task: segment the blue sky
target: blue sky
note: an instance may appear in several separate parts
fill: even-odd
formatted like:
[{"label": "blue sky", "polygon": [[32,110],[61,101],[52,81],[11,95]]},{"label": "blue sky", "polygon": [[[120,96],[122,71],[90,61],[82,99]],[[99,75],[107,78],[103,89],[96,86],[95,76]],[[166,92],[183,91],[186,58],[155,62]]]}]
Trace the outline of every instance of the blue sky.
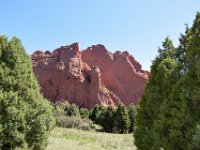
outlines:
[{"label": "blue sky", "polygon": [[157,53],[157,49],[166,36],[168,36],[177,44],[180,33],[184,33],[185,28],[185,24],[191,25],[194,19],[196,12],[200,10],[200,0],[126,0],[31,0],[2,0],[0,6],[1,15],[0,22],[0,34],[6,35],[10,38],[13,36],[20,38],[29,55],[34,51],[39,49],[46,50],[52,50],[63,45],[68,45],[74,42],[79,42],[82,50],[94,44],[104,44],[108,50],[113,52],[117,50],[126,50],[131,54],[142,64],[143,68],[149,70],[152,61],[155,57]]}]

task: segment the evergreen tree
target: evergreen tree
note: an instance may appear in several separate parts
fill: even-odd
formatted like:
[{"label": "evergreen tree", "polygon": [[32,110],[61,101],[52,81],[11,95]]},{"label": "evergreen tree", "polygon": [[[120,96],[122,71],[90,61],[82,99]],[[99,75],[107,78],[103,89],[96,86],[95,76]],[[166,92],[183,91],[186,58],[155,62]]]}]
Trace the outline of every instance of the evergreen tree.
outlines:
[{"label": "evergreen tree", "polygon": [[156,142],[156,137],[153,131],[154,129],[154,123],[156,119],[157,119],[160,112],[160,107],[163,102],[168,99],[168,94],[169,96],[172,91],[171,86],[173,84],[174,80],[172,76],[171,76],[177,64],[174,57],[175,57],[175,50],[171,40],[167,37],[163,43],[163,49],[159,49],[159,54],[153,62],[152,66],[151,67],[151,76],[148,83],[147,84],[144,93],[142,97],[142,101],[140,102],[140,106],[137,111],[136,122],[136,127],[134,135],[135,135],[135,143],[138,148],[139,149],[143,150],[154,149],[158,149],[158,148],[155,142]]},{"label": "evergreen tree", "polygon": [[[200,29],[200,16],[198,13],[192,27],[190,28],[186,28],[186,35],[181,37],[180,41],[180,45],[178,49],[182,54],[178,56],[182,59],[178,59],[179,66],[176,72],[178,73],[172,75],[177,79],[176,84],[172,86],[172,91],[170,99],[164,103],[161,108],[162,108],[159,119],[157,122],[157,126],[155,126],[155,132],[158,136],[157,144],[165,149],[179,149],[186,150],[191,148],[190,142],[193,146],[197,147],[197,143],[194,143],[194,140],[198,132],[198,123],[200,118],[199,116],[200,112],[198,107],[200,103],[199,98],[200,94],[198,94],[200,90],[200,83],[198,79],[200,70],[198,70],[199,64],[200,58],[199,60],[200,44]],[[194,138],[190,139],[194,134]],[[175,75],[177,75],[178,79]]]},{"label": "evergreen tree", "polygon": [[100,105],[95,105],[95,107],[91,110],[90,115],[90,119],[93,121],[95,121],[97,117],[99,114],[99,109]]},{"label": "evergreen tree", "polygon": [[197,124],[194,131],[196,132],[193,132],[193,134],[189,144],[188,145],[188,149],[193,150],[199,150],[200,148],[200,124]]},{"label": "evergreen tree", "polygon": [[115,114],[115,121],[117,129],[119,132],[119,133],[123,134],[124,133],[128,133],[130,126],[130,121],[128,113],[128,111],[125,105],[121,103],[118,107]]},{"label": "evergreen tree", "polygon": [[151,76],[147,85],[138,110],[136,119],[135,143],[139,149],[143,150],[154,149],[164,149],[169,150],[173,149],[178,150],[189,150],[187,149],[195,150],[200,148],[199,140],[199,136],[200,108],[199,110],[200,102],[200,66],[200,13],[197,13],[196,18],[191,28],[186,27],[185,35],[181,35],[179,47],[175,48],[166,43],[172,43],[166,39],[163,46],[165,50],[159,51],[159,57],[156,58],[151,68]]},{"label": "evergreen tree", "polygon": [[[185,73],[179,83],[177,88],[182,89],[182,90],[178,92],[181,92],[182,97],[181,97],[183,101],[184,100],[186,107],[187,113],[188,118],[184,118],[184,126],[182,126],[182,128],[186,128],[184,131],[184,135],[187,136],[183,142],[187,141],[187,143],[183,143],[187,146],[192,144],[193,145],[200,145],[199,143],[194,143],[195,141],[194,139],[199,132],[200,114],[200,108],[199,110],[200,102],[200,13],[197,13],[197,14],[192,27],[188,30],[185,37],[186,37],[185,43],[185,56],[186,58],[184,64],[185,62]],[[191,141],[191,137],[193,137],[192,139]]]},{"label": "evergreen tree", "polygon": [[104,126],[105,118],[106,107],[102,106],[97,104],[98,105],[94,105],[96,106],[92,109],[91,113],[90,118],[92,121],[96,121],[94,122],[100,125],[103,126]]},{"label": "evergreen tree", "polygon": [[133,132],[135,119],[135,109],[136,109],[134,104],[130,104],[128,107],[128,112],[130,120],[130,127],[129,132]]},{"label": "evergreen tree", "polygon": [[103,126],[105,131],[109,133],[112,133],[113,132],[114,122],[115,121],[114,118],[115,110],[112,106],[108,106],[108,108],[106,110],[105,114],[104,125]]},{"label": "evergreen tree", "polygon": [[199,100],[200,94],[200,71],[200,13],[197,13],[196,18],[194,21],[193,25],[187,34],[187,46],[185,51],[186,59],[186,63],[185,61],[186,67],[185,71],[186,70],[187,70],[185,75],[184,77],[186,81],[187,79],[187,93],[185,93],[187,97],[190,96],[190,99],[192,103],[191,108],[191,110],[193,110],[195,120],[199,120],[200,109],[198,109],[200,104],[200,98]]},{"label": "evergreen tree", "polygon": [[34,75],[32,70],[32,66],[30,58],[25,54],[25,50],[21,44],[20,40],[15,37],[10,41],[4,36],[0,36],[0,149],[5,150],[20,148],[22,149],[26,149],[28,148],[36,150],[44,149],[47,143],[48,133],[53,128],[54,120],[52,110],[52,106],[42,97],[37,81]]}]

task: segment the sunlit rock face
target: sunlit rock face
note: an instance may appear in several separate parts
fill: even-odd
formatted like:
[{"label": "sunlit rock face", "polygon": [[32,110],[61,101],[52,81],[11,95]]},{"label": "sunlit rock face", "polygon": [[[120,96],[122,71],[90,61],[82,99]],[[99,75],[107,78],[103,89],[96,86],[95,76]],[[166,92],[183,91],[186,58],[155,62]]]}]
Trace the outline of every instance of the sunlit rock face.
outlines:
[{"label": "sunlit rock face", "polygon": [[45,98],[55,103],[75,103],[81,107],[92,108],[96,104],[100,104],[104,106],[111,105],[117,105],[121,102],[127,105],[131,103],[138,103],[143,92],[144,88],[149,76],[149,72],[145,71],[141,69],[141,65],[127,52],[120,52],[118,51],[114,53],[109,52],[102,44],[94,45],[90,47],[85,50],[80,51],[78,43],[75,43],[68,46],[62,46],[52,52],[48,51],[45,52],[41,51],[36,51],[32,54],[31,58],[32,58],[33,69],[41,87],[41,90]]}]

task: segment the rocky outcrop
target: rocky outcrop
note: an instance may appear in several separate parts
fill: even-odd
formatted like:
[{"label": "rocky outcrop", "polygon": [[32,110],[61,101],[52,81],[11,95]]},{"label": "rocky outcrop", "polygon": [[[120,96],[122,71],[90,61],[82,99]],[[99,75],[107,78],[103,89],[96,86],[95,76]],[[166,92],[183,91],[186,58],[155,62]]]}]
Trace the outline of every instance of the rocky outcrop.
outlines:
[{"label": "rocky outcrop", "polygon": [[107,105],[116,105],[122,102],[127,105],[131,103],[138,103],[140,97],[143,92],[145,84],[147,81],[149,74],[147,71],[143,71],[140,64],[130,55],[126,52],[120,52],[112,53],[108,51],[103,45],[95,45],[86,49],[80,52],[78,43],[75,43],[68,46],[62,46],[52,52],[48,51],[45,52],[41,51],[37,51],[32,54],[32,61],[34,73],[35,73],[41,87],[42,92],[45,98],[55,103],[59,102],[66,103],[75,103],[81,107],[85,107],[90,108],[96,104]]}]

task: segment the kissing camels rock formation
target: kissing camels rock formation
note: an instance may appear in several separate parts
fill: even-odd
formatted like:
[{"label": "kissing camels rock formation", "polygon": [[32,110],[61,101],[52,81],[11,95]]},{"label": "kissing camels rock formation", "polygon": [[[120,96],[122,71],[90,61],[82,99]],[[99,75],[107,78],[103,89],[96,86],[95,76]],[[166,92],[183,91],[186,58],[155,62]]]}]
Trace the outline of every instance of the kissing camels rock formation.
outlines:
[{"label": "kissing camels rock formation", "polygon": [[45,98],[55,103],[59,102],[66,103],[76,103],[78,106],[83,107],[91,108],[97,104],[100,104],[104,106],[111,105],[117,105],[121,102],[127,105],[131,103],[137,104],[139,102],[141,94],[143,93],[144,88],[149,76],[149,72],[145,71],[141,69],[141,65],[127,52],[120,52],[118,51],[114,53],[109,52],[102,44],[94,45],[86,49],[87,50],[80,51],[78,43],[74,43],[68,46],[62,46],[52,52],[48,51],[37,51],[32,54],[31,59],[32,57],[33,70],[38,80],[41,87],[41,90]]}]

